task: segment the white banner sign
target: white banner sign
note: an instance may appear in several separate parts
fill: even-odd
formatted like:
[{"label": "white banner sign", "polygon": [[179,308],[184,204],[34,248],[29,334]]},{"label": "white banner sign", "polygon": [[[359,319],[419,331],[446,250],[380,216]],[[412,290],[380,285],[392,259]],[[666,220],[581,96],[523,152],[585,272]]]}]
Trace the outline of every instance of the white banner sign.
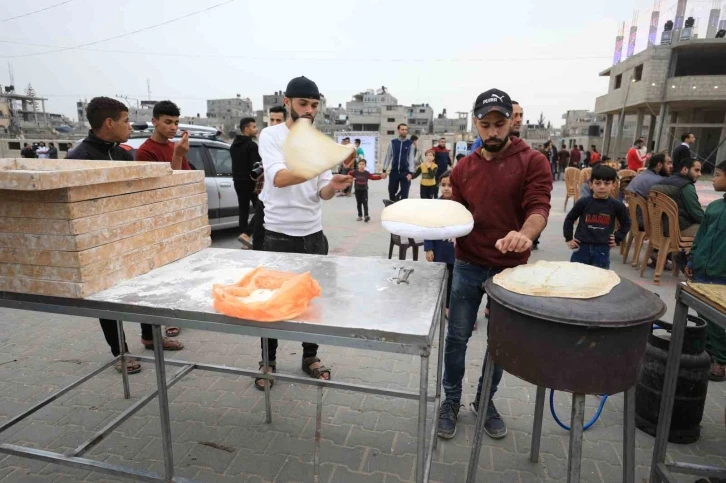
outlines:
[{"label": "white banner sign", "polygon": [[[366,170],[374,174],[378,151],[378,135],[366,132],[339,132],[334,134],[336,142],[341,143],[343,139],[348,138],[350,139],[350,144],[355,147],[355,141],[360,139],[360,149],[363,151],[362,156],[366,161]],[[361,158],[360,152],[357,157]]]}]

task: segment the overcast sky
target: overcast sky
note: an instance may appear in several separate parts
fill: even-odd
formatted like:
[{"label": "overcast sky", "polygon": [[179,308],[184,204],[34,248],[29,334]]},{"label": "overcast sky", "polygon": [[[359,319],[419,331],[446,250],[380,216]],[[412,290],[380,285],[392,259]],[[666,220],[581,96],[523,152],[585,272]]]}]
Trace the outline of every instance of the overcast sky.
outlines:
[{"label": "overcast sky", "polygon": [[[25,87],[30,81],[38,94],[49,98],[46,109],[75,117],[75,101],[100,95],[147,99],[147,77],[153,100],[172,99],[181,106],[183,115],[206,115],[205,99],[241,96],[250,97],[256,110],[262,108],[262,94],[284,89],[290,78],[303,74],[316,82],[330,105],[344,104],[356,92],[385,85],[401,104],[430,103],[437,115],[444,107],[453,118],[456,111],[469,111],[477,94],[493,86],[504,90],[525,107],[525,117],[534,123],[540,112],[557,127],[562,124],[561,114],[570,109],[593,109],[596,97],[607,92],[607,79],[597,75],[612,64],[614,40],[619,24],[625,20],[629,29],[634,9],[640,10],[637,52],[645,48],[653,0],[517,0],[486,2],[461,1],[297,0],[123,0],[112,2],[93,0],[0,0],[0,85],[9,84],[8,62],[13,65],[16,88]],[[686,14],[707,18],[712,0],[690,0]],[[660,25],[675,15],[675,0],[662,0]],[[98,42],[165,22],[170,23],[108,41]],[[49,7],[54,7],[16,19],[7,19]],[[700,30],[705,34],[706,18],[699,18]]]}]

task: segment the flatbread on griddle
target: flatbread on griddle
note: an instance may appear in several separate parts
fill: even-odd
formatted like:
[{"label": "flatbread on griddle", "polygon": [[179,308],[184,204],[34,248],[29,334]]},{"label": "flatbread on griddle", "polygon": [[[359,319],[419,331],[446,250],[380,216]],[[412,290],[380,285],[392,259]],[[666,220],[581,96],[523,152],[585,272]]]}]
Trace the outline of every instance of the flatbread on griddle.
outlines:
[{"label": "flatbread on griddle", "polygon": [[494,276],[494,283],[512,292],[530,296],[586,299],[606,295],[616,286],[620,283],[620,278],[615,272],[579,263],[539,261],[533,264],[529,264],[507,269]]}]

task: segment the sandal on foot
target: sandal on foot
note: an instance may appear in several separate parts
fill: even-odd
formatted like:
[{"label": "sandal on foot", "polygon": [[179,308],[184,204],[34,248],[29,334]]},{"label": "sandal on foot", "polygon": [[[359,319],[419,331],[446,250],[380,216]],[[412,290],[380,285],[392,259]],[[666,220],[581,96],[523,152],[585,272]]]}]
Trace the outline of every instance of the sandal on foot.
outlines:
[{"label": "sandal on foot", "polygon": [[165,333],[166,337],[177,337],[180,333],[180,328],[171,326],[165,329]]},{"label": "sandal on foot", "polygon": [[[267,381],[267,379],[261,378],[255,378],[254,383],[255,386],[258,390],[263,391],[265,390],[265,385],[258,385],[259,381]],[[270,361],[268,366],[269,368],[269,372],[276,373],[276,361]],[[262,370],[264,366],[264,362],[259,360],[259,369]],[[274,385],[275,381],[270,378],[270,390]]]},{"label": "sandal on foot", "polygon": [[713,362],[710,369],[709,376],[709,380],[719,382],[726,381],[726,365],[723,365],[716,362]]},{"label": "sandal on foot", "polygon": [[[163,340],[163,350],[170,351],[178,351],[183,349],[184,347],[183,343],[164,337]],[[153,341],[146,341],[142,339],[142,343],[146,349],[154,350]]]},{"label": "sandal on foot", "polygon": [[[141,372],[141,367],[137,360],[126,360],[126,370],[127,374],[135,374]],[[115,364],[115,368],[120,374],[122,371],[122,365],[120,360]]]},{"label": "sandal on foot", "polygon": [[[316,379],[323,379],[330,380],[331,376],[331,371],[328,367],[322,366],[315,368],[310,367],[314,364],[320,362],[320,359],[316,357],[311,357],[307,358],[302,358],[302,370],[313,378]],[[326,378],[320,377],[325,374],[329,376]]]},{"label": "sandal on foot", "polygon": [[243,249],[247,250],[253,248],[252,242],[249,240],[240,236],[237,239],[239,243],[243,244]]}]

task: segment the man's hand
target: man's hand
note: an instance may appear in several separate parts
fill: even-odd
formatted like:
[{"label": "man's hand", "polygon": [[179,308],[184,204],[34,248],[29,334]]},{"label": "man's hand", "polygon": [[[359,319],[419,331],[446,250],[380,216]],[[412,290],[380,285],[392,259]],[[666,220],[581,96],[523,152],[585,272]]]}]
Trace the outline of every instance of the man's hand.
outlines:
[{"label": "man's hand", "polygon": [[433,250],[429,250],[425,252],[426,254],[426,261],[429,262],[433,262],[434,260],[434,254]]},{"label": "man's hand", "polygon": [[184,131],[181,138],[181,141],[175,145],[174,152],[174,156],[184,156],[188,153],[190,149],[189,140],[189,135],[187,131]]},{"label": "man's hand", "polygon": [[684,273],[689,280],[691,280],[692,279],[694,274],[693,272],[693,268],[688,266],[687,265],[684,269]]},{"label": "man's hand", "polygon": [[610,235],[609,242],[609,246],[612,248],[616,246],[615,236],[614,235]]},{"label": "man's hand", "polygon": [[579,241],[573,238],[573,239],[568,242],[567,243],[567,244],[569,248],[574,250],[579,248]]},{"label": "man's hand", "polygon": [[504,254],[509,252],[522,253],[532,246],[533,241],[522,233],[515,231],[510,231],[505,237],[497,241],[494,247]]},{"label": "man's hand", "polygon": [[348,175],[343,175],[337,174],[339,175],[334,175],[328,185],[329,186],[336,191],[341,191],[351,186],[353,181],[353,177]]},{"label": "man's hand", "polygon": [[381,178],[385,180],[387,177],[388,176],[386,172],[384,172],[381,174]]},{"label": "man's hand", "polygon": [[182,135],[181,141],[175,145],[171,162],[171,168],[174,170],[181,170],[183,167],[183,162],[184,156],[188,153],[190,149],[189,144],[189,137],[188,132],[184,131]]},{"label": "man's hand", "polygon": [[406,177],[407,180],[410,181],[412,180],[412,175],[409,173]]}]

